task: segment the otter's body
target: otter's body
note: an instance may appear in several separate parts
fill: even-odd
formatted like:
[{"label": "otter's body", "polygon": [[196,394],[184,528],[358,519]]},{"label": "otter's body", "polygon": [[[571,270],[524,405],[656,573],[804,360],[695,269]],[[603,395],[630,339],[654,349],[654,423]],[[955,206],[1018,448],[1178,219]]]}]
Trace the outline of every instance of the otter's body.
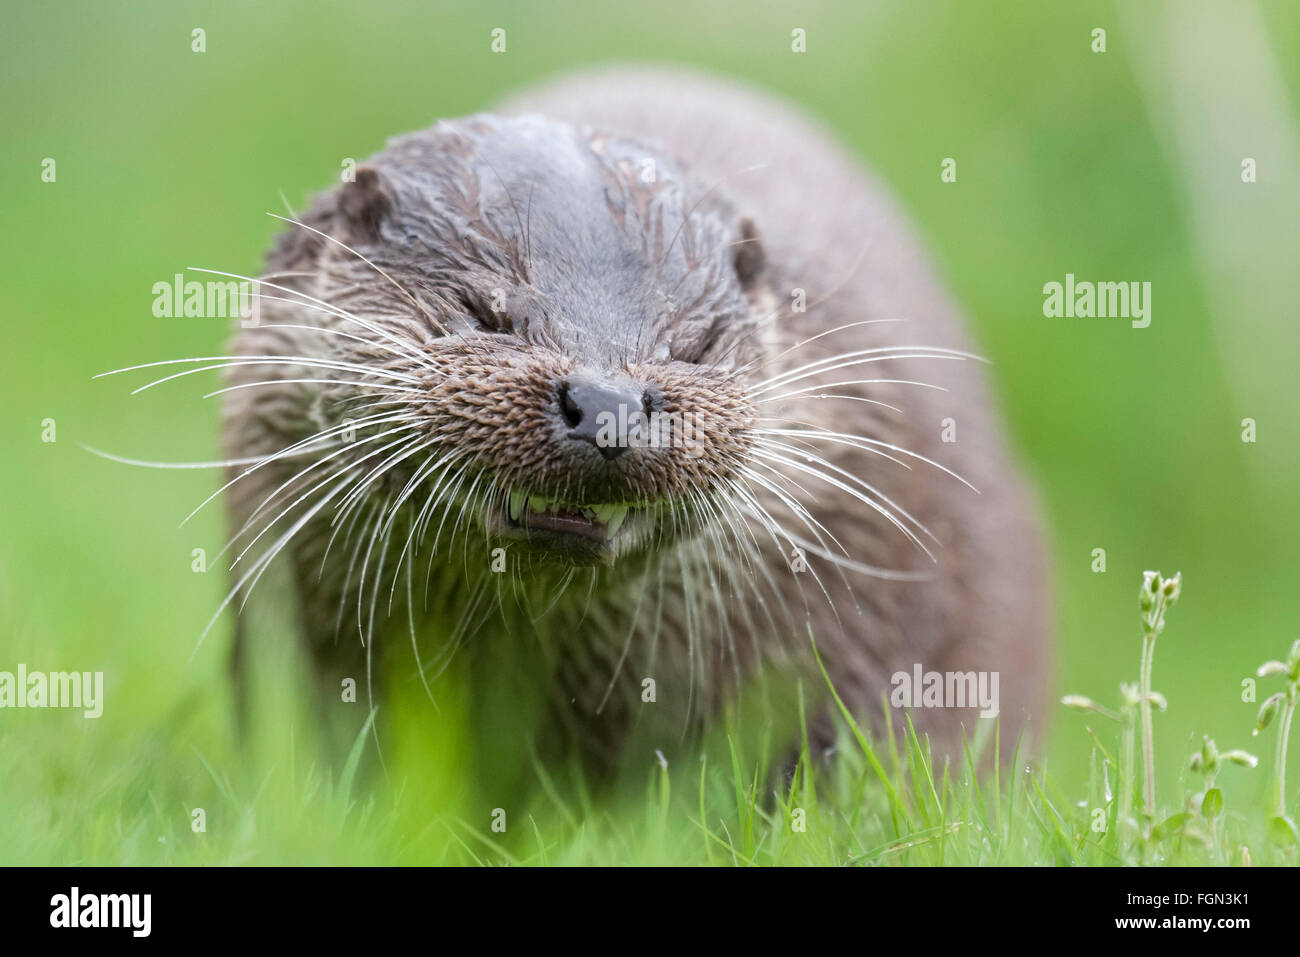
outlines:
[{"label": "otter's body", "polygon": [[[231,486],[231,517],[246,558],[237,566],[236,591],[251,591],[259,561],[287,562],[302,637],[327,687],[372,673],[385,647],[416,644],[427,678],[459,655],[470,698],[506,670],[512,677],[483,701],[532,701],[535,737],[604,765],[651,759],[627,748],[667,747],[715,714],[757,668],[802,678],[815,734],[828,728],[828,697],[811,653],[810,634],[841,698],[873,724],[896,671],[997,673],[1003,734],[1034,726],[1045,698],[1048,623],[1044,561],[1030,497],[1010,461],[979,361],[971,356],[956,313],[897,211],[859,167],[815,127],[783,105],[714,81],[662,73],[607,73],[570,79],[507,103],[495,113],[447,123],[398,139],[286,230],[269,259],[260,326],[240,330],[234,351],[251,358],[234,376],[225,411],[229,455],[266,461]],[[925,707],[912,716],[945,747],[975,729],[977,710]],[[665,442],[646,442],[619,423],[638,414],[674,425]]]}]

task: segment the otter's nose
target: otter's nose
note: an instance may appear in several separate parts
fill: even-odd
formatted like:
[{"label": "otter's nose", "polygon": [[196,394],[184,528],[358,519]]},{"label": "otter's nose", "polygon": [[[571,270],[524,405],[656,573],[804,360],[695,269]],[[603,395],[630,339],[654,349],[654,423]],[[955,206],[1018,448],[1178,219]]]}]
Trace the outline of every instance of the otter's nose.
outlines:
[{"label": "otter's nose", "polygon": [[637,442],[637,436],[644,432],[650,404],[646,391],[634,384],[615,383],[591,377],[571,377],[560,385],[557,398],[561,417],[568,428],[568,438],[591,443],[608,461],[616,458]]}]

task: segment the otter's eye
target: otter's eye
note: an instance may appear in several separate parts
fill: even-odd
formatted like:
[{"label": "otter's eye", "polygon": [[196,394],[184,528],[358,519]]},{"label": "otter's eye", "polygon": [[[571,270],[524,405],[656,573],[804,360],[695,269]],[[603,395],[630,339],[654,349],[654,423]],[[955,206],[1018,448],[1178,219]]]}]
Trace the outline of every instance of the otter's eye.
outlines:
[{"label": "otter's eye", "polygon": [[477,331],[495,334],[509,334],[514,332],[515,325],[513,317],[504,304],[495,299],[481,299],[477,297],[466,297],[462,302],[466,322],[475,327]]},{"label": "otter's eye", "polygon": [[734,246],[733,263],[741,288],[747,291],[753,288],[763,270],[765,259],[764,249],[756,227],[751,219],[746,218],[740,222],[739,237]]},{"label": "otter's eye", "polygon": [[692,344],[688,355],[682,357],[685,361],[695,364],[703,363],[720,341],[727,318],[716,314],[702,333],[699,339]]},{"label": "otter's eye", "polygon": [[508,315],[503,312],[498,314],[494,313],[490,310],[475,308],[469,311],[468,318],[481,332],[498,333],[509,330],[511,323]]}]

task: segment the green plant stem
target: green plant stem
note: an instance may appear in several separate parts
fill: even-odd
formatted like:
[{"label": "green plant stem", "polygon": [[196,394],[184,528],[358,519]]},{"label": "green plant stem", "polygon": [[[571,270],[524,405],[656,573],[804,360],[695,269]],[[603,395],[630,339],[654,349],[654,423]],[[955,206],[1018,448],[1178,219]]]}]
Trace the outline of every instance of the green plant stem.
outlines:
[{"label": "green plant stem", "polygon": [[1150,698],[1154,651],[1156,637],[1153,632],[1148,632],[1144,638],[1139,684],[1141,725],[1144,768],[1144,812],[1149,820],[1155,816],[1155,785],[1153,732],[1151,702]]},{"label": "green plant stem", "polygon": [[1276,817],[1286,817],[1286,795],[1285,780],[1289,733],[1297,702],[1297,685],[1293,684],[1288,687],[1286,702],[1279,727],[1275,765],[1275,784],[1274,803]]}]

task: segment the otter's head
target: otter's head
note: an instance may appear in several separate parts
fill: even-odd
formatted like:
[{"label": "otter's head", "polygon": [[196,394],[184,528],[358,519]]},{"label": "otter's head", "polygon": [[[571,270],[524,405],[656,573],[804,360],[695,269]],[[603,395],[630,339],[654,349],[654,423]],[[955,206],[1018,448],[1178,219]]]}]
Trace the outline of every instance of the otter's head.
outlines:
[{"label": "otter's head", "polygon": [[476,116],[397,139],[319,203],[279,244],[271,266],[322,306],[279,305],[275,315],[332,329],[327,345],[341,366],[338,387],[324,389],[313,405],[316,430],[379,416],[370,431],[397,435],[356,451],[363,474],[394,458],[367,491],[410,502],[416,516],[450,510],[459,531],[477,528],[490,540],[580,564],[607,562],[693,534],[710,517],[744,465],[756,417],[740,378],[758,356],[765,292],[759,280],[763,257],[754,227],[717,194],[645,144],[531,117]]}]

